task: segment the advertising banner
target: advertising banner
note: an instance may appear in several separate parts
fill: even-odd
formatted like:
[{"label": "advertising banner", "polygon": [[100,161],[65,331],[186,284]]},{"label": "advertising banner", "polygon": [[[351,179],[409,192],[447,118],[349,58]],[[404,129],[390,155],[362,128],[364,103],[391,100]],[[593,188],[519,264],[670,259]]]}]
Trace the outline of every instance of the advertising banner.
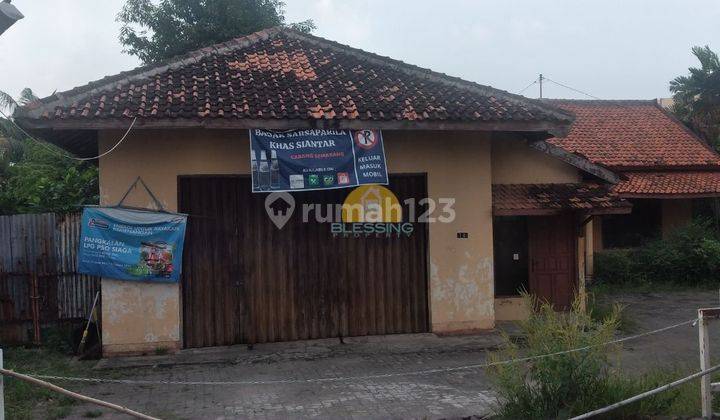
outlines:
[{"label": "advertising banner", "polygon": [[387,184],[388,180],[382,135],[381,130],[324,130],[318,129],[277,132],[257,129],[250,131],[252,183],[253,192],[294,191],[328,189],[353,187],[364,184]]},{"label": "advertising banner", "polygon": [[187,220],[186,215],[116,208],[86,207],[83,212],[81,234],[78,255],[78,272],[86,274],[95,275],[113,279],[158,282],[178,282],[181,273],[184,238]]}]

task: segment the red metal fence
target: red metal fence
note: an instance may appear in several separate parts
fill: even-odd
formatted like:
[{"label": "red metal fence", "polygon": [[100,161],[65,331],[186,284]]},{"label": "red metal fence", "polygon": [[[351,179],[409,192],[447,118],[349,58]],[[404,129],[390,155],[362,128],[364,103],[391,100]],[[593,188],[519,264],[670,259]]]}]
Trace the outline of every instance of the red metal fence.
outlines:
[{"label": "red metal fence", "polygon": [[[100,286],[99,278],[78,273],[76,260],[81,222],[81,213],[58,215],[52,213],[0,216],[0,342],[29,340],[29,336],[37,336],[39,325],[60,321],[79,319],[88,316],[94,297]],[[26,334],[31,327],[36,330],[34,334]]]}]

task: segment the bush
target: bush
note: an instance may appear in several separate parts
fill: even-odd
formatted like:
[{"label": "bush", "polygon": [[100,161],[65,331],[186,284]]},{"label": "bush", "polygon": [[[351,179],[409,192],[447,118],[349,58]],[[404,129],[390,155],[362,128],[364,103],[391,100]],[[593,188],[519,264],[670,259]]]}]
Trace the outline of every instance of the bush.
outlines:
[{"label": "bush", "polygon": [[639,269],[635,255],[638,252],[634,249],[615,249],[599,252],[594,254],[594,279],[599,282],[611,284],[629,284],[644,281],[643,277],[639,275]]},{"label": "bush", "polygon": [[[615,306],[612,311],[602,316],[582,311],[578,300],[570,312],[555,312],[550,305],[540,305],[536,299],[526,296],[528,306],[535,308],[528,319],[518,324],[526,340],[519,341],[506,335],[501,349],[490,355],[490,362],[549,354],[589,346],[587,350],[536,359],[531,361],[492,366],[488,371],[495,384],[499,402],[498,417],[511,419],[522,418],[568,418],[601,408],[677,380],[692,373],[694,369],[663,366],[663,370],[654,370],[642,375],[629,376],[631,369],[622,370],[617,364],[620,346],[603,344],[613,339],[621,316],[621,306]],[[602,418],[641,418],[660,415],[694,416],[700,413],[699,384],[697,380],[612,411]],[[715,398],[715,407],[720,408],[720,399]]]},{"label": "bush", "polygon": [[639,248],[631,249],[608,250],[595,254],[595,277],[598,282],[610,284],[636,285],[641,284],[669,283],[686,286],[693,286],[717,284],[717,279],[720,274],[720,240],[712,223],[706,220],[697,220],[670,233],[667,238],[651,242]]},{"label": "bush", "polygon": [[507,337],[502,348],[489,357],[495,361],[547,354],[580,347],[593,346],[589,350],[538,359],[525,363],[517,363],[493,366],[490,372],[496,383],[501,404],[498,414],[506,418],[565,418],[581,414],[614,401],[615,393],[611,392],[609,359],[618,346],[598,346],[613,339],[619,319],[619,308],[600,322],[594,321],[590,313],[582,310],[579,301],[575,302],[571,311],[566,313],[556,312],[551,306],[526,296],[530,307],[536,308],[527,320],[519,323],[520,329],[525,337],[524,348]]}]

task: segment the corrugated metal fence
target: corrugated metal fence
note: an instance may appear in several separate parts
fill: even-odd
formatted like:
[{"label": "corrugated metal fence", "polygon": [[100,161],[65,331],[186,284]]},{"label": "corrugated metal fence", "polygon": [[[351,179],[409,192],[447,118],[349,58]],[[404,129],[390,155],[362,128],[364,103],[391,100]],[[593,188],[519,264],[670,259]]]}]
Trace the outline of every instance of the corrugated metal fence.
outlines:
[{"label": "corrugated metal fence", "polygon": [[[0,216],[0,326],[23,324],[39,316],[39,322],[44,324],[50,322],[83,318],[89,313],[94,297],[100,286],[99,278],[76,273],[76,258],[81,222],[81,213],[58,215],[52,213]],[[32,305],[36,299],[37,306]]]}]

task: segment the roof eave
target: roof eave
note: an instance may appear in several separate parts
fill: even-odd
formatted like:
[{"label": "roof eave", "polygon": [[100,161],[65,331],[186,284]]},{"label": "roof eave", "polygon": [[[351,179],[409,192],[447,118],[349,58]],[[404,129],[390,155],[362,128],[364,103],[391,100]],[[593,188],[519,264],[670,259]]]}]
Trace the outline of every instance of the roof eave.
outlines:
[{"label": "roof eave", "polygon": [[707,192],[703,193],[616,193],[619,197],[627,199],[666,199],[670,200],[675,199],[683,199],[706,198],[716,198],[720,197],[720,192]]},{"label": "roof eave", "polygon": [[620,176],[613,171],[601,165],[592,162],[583,156],[570,152],[560,147],[544,141],[535,141],[530,144],[530,147],[536,150],[559,159],[581,170],[613,184],[617,184],[620,180]]},{"label": "roof eave", "polygon": [[[168,129],[191,128],[218,129],[252,129],[256,128],[275,129],[294,129],[313,128],[336,129],[359,129],[414,130],[466,131],[504,131],[549,133],[568,129],[570,123],[544,120],[532,121],[505,120],[501,121],[458,121],[374,120],[322,119],[235,119],[219,118],[209,119],[137,118],[134,129]],[[127,129],[131,122],[131,118],[101,119],[64,119],[58,120],[29,118],[21,116],[15,120],[24,128],[34,130],[90,130]]]}]

